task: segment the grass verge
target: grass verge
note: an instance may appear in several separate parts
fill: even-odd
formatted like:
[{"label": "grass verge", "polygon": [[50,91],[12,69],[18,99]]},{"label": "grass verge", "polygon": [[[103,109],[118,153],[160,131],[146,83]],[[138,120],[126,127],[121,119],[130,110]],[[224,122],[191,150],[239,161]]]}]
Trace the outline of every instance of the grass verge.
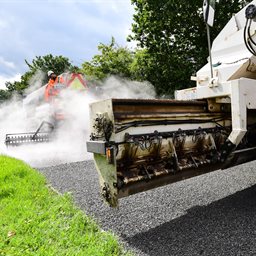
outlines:
[{"label": "grass verge", "polygon": [[66,194],[62,196],[55,193],[46,186],[46,178],[21,161],[8,157],[0,155],[0,255],[12,256],[17,255],[59,255],[57,256],[66,255],[100,256],[131,255],[130,253],[124,252],[123,247],[119,245],[116,237],[112,234],[108,232],[102,232],[95,222],[76,207],[74,205],[70,195]]}]

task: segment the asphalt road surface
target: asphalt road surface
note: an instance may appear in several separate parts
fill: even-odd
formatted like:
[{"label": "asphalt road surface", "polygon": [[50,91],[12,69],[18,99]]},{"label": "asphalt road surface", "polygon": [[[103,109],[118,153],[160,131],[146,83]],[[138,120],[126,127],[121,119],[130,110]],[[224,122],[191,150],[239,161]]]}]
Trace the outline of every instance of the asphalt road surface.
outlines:
[{"label": "asphalt road surface", "polygon": [[188,255],[226,255],[256,255],[256,161],[225,170],[217,171],[197,177],[121,199],[119,209],[113,209],[104,204],[99,193],[98,176],[92,161],[84,161],[39,169],[46,176],[50,184],[61,193],[72,192],[77,205],[87,213],[93,216],[104,230],[111,230],[118,235],[127,248],[133,251],[135,255],[143,256]]}]

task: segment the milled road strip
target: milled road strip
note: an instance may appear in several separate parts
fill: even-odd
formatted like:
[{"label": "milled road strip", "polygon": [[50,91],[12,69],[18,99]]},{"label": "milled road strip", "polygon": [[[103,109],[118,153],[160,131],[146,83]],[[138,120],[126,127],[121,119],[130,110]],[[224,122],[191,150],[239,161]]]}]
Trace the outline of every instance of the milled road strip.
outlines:
[{"label": "milled road strip", "polygon": [[255,216],[256,210],[256,161],[225,170],[221,170],[187,180],[121,199],[119,209],[113,209],[104,204],[99,193],[98,176],[92,161],[84,161],[39,169],[45,175],[54,188],[61,192],[72,192],[76,203],[87,213],[95,217],[104,230],[112,229],[138,256],[188,255],[256,255],[256,220]]}]

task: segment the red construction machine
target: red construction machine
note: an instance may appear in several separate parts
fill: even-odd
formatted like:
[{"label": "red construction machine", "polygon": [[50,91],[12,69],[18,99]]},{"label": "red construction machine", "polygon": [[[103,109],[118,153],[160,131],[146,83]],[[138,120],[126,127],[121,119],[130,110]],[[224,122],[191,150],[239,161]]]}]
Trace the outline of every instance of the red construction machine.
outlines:
[{"label": "red construction machine", "polygon": [[33,123],[35,118],[36,113],[43,108],[48,109],[45,111],[40,111],[45,113],[38,127],[34,132],[14,133],[10,134],[6,134],[5,141],[6,146],[16,146],[25,144],[47,142],[51,140],[54,136],[56,130],[67,117],[65,107],[65,97],[61,97],[62,92],[65,90],[70,90],[83,91],[88,89],[87,83],[85,79],[82,74],[76,73],[63,73],[58,77],[60,82],[55,83],[51,90],[47,90],[47,84],[35,91],[28,95],[23,101],[23,107],[27,114],[28,121]]}]

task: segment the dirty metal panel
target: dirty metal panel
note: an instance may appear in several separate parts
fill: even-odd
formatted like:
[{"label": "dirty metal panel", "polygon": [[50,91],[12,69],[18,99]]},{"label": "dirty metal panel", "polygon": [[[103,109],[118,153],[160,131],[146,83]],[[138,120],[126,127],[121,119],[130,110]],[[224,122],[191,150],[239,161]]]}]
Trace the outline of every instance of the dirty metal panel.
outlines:
[{"label": "dirty metal panel", "polygon": [[225,142],[230,131],[231,120],[230,111],[223,111],[219,106],[209,111],[207,101],[189,101],[155,100],[111,99],[91,105],[91,125],[92,129],[91,140],[89,144],[89,151],[94,153],[94,159],[100,177],[101,191],[104,198],[111,206],[118,206],[118,198],[161,186],[218,169],[222,166],[222,146]]},{"label": "dirty metal panel", "polygon": [[[101,131],[98,130],[100,124],[97,125],[96,122],[97,120],[100,121],[99,119],[103,119],[102,120],[105,118],[109,120],[109,122],[114,122],[113,112],[112,105],[112,100],[110,99],[92,103],[89,105],[90,115],[90,129],[91,133],[94,133],[99,135],[104,133],[103,130]],[[103,140],[104,140],[104,138],[99,136],[100,138],[98,139]],[[108,135],[111,136],[111,134]]]},{"label": "dirty metal panel", "polygon": [[94,154],[94,160],[99,176],[100,185],[101,193],[104,198],[111,206],[116,207],[118,206],[118,201],[117,182],[117,176],[116,165],[114,164],[109,164],[107,160],[106,156],[99,154]]},{"label": "dirty metal panel", "polygon": [[199,167],[201,168],[196,168],[194,167],[184,171],[177,173],[168,173],[170,174],[165,173],[165,175],[160,175],[150,180],[143,180],[135,182],[129,184],[123,188],[120,189],[118,193],[118,198],[121,198],[141,192],[156,188],[163,186],[183,180],[193,177],[197,176],[220,169],[221,165],[220,164],[212,165],[208,164],[210,165]]},{"label": "dirty metal panel", "polygon": [[[191,140],[188,145],[184,146],[182,143],[179,145],[175,145],[176,156],[178,160],[175,170],[174,160],[170,165],[170,161],[167,161],[166,154],[164,157],[164,151],[158,151],[162,154],[162,158],[156,158],[155,162],[150,162],[150,156],[147,161],[143,160],[144,155],[140,152],[135,152],[139,155],[133,155],[136,158],[134,164],[130,164],[130,169],[124,170],[120,166],[125,166],[129,164],[124,161],[117,169],[119,178],[121,176],[126,177],[123,179],[123,186],[120,187],[118,191],[118,198],[126,197],[130,195],[145,191],[162,186],[193,177],[217,170],[227,168],[247,162],[252,161],[256,159],[256,147],[249,148],[235,151],[223,162],[218,157],[219,144],[216,148],[215,154],[212,154],[212,158],[208,157],[214,152],[213,148],[208,148],[205,152],[201,149],[206,148],[207,143],[202,145],[198,150]],[[167,153],[171,156],[174,153],[169,149]],[[142,174],[142,165],[146,171]],[[205,159],[204,154],[208,154]],[[223,145],[224,141],[219,142]],[[197,146],[200,146],[200,141]],[[155,156],[151,157],[157,157],[155,152]],[[209,140],[209,137],[205,139]],[[188,147],[190,143],[191,147]],[[130,156],[132,157],[132,152]]]},{"label": "dirty metal panel", "polygon": [[211,120],[221,120],[225,119],[230,118],[230,114],[224,115],[220,113],[201,113],[203,114],[190,113],[186,112],[188,113],[180,114],[162,114],[150,113],[146,114],[134,113],[114,113],[115,121],[115,125],[121,124],[125,125],[123,124],[134,122],[145,122],[152,123],[152,125],[162,125],[171,124],[171,121],[175,122],[177,121],[185,123],[188,122],[194,123],[198,120],[198,123],[207,121],[211,122]]},{"label": "dirty metal panel", "polygon": [[143,100],[119,99],[112,99],[113,105],[113,111],[116,115],[124,113],[136,113],[140,115],[145,114],[149,115],[153,113],[155,114],[172,113],[202,113],[207,111],[207,101],[185,101],[163,100],[157,100],[153,99]]},{"label": "dirty metal panel", "polygon": [[106,143],[102,141],[87,141],[86,144],[87,148],[87,152],[100,154],[105,155],[106,153]]}]

